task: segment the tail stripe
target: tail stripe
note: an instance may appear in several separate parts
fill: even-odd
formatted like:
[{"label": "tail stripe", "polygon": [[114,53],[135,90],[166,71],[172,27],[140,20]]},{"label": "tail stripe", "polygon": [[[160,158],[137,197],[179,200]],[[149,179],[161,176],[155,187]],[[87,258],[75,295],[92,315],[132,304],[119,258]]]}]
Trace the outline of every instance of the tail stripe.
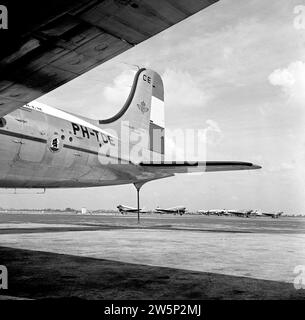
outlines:
[{"label": "tail stripe", "polygon": [[99,124],[108,124],[113,122],[117,120],[123,116],[128,109],[134,97],[138,82],[139,77],[142,72],[146,70],[145,68],[142,68],[138,70],[134,78],[133,84],[131,90],[127,99],[125,103],[119,112],[115,115],[107,119],[99,120]]}]

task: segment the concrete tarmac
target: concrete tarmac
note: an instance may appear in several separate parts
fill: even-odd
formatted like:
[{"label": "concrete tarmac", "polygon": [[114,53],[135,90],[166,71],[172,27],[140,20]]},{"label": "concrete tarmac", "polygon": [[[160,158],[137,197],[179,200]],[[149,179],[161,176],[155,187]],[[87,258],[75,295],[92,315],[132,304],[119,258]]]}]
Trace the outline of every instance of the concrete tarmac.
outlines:
[{"label": "concrete tarmac", "polygon": [[305,265],[305,218],[253,218],[157,215],[143,215],[139,226],[135,215],[122,216],[118,215],[28,214],[0,214],[0,265],[6,265],[9,271],[9,289],[0,294],[22,298],[49,298],[70,297],[86,299],[305,299],[305,289],[295,290],[294,283],[296,266]]}]

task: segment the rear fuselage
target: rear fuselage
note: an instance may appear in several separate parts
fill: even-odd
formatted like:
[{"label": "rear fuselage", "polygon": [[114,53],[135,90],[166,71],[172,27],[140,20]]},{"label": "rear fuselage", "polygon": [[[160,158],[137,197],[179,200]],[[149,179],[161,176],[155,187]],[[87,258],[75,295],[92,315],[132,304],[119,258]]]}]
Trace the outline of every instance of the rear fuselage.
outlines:
[{"label": "rear fuselage", "polygon": [[[49,107],[45,110],[41,110],[38,104],[23,107],[2,118],[0,130],[0,187],[7,188],[60,188],[83,187],[123,184],[154,179],[158,176],[145,171],[140,167],[130,162],[127,156],[117,154],[120,149],[120,140],[116,137],[74,115]],[[107,152],[100,151],[107,150]]]}]

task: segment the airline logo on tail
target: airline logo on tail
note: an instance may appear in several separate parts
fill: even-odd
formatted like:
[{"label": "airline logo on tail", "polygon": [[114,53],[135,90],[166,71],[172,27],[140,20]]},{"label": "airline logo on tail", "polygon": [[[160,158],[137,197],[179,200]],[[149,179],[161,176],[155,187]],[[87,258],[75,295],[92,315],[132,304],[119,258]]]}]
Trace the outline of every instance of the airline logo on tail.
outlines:
[{"label": "airline logo on tail", "polygon": [[137,104],[138,109],[144,114],[145,113],[149,111],[149,106],[148,108],[143,100],[140,104]]}]

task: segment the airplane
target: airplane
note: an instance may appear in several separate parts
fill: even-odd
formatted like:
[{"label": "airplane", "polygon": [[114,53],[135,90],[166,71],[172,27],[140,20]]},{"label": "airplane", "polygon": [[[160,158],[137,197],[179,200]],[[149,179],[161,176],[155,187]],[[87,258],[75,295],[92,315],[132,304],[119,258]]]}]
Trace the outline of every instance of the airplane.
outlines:
[{"label": "airplane", "polygon": [[[138,212],[138,208],[131,207],[122,205],[118,205],[117,208],[121,214],[127,214],[128,212],[132,213],[136,213]],[[141,209],[140,207],[140,212],[142,213],[146,212],[143,208]]]},{"label": "airplane", "polygon": [[210,214],[209,210],[198,210],[197,213],[204,215],[210,215]]},{"label": "airplane", "polygon": [[186,211],[186,207],[182,206],[174,206],[176,207],[166,208],[162,208],[158,207],[154,210],[157,212],[163,214],[168,213],[176,215],[176,214],[180,214],[182,216]]},{"label": "airplane", "polygon": [[257,210],[253,210],[251,213],[251,216],[256,217],[263,217],[263,215],[261,211],[256,209]]},{"label": "airplane", "polygon": [[268,213],[262,213],[267,216],[271,216],[271,218],[275,218],[276,219],[283,215],[283,212],[272,212]]},{"label": "airplane", "polygon": [[282,210],[281,212],[264,212],[260,210],[257,210],[253,213],[257,216],[263,216],[270,217],[274,219],[276,219],[283,215],[283,214]]},{"label": "airplane", "polygon": [[198,210],[198,214],[199,213],[203,215],[215,215],[219,216],[224,215],[229,215],[227,211],[224,209],[212,209],[210,210]]},{"label": "airplane", "polygon": [[24,189],[73,188],[131,184],[135,186],[137,193],[138,223],[140,210],[140,189],[146,182],[173,176],[177,173],[246,170],[260,169],[261,167],[250,162],[232,161],[164,161],[164,123],[161,118],[164,114],[164,91],[162,79],[158,73],[149,69],[141,68],[137,71],[129,96],[120,111],[108,119],[91,119],[55,108],[36,101],[35,99],[84,73],[212,4],[218,0],[192,2],[161,0],[164,10],[161,14],[159,7],[160,2],[126,1],[105,0],[89,3],[83,0],[72,0],[59,6],[53,6],[50,2],[38,3],[33,0],[29,0],[23,8],[20,22],[24,27],[10,27],[1,39],[0,68],[0,188]]},{"label": "airplane", "polygon": [[224,209],[221,214],[221,215],[226,216],[231,216],[231,214],[232,213],[228,212],[228,210]]},{"label": "airplane", "polygon": [[230,209],[226,211],[228,212],[228,213],[235,216],[244,217],[249,218],[253,212],[253,210],[242,210]]},{"label": "airplane", "polygon": [[[150,111],[157,105],[163,104],[163,83],[160,75],[151,70],[142,68],[136,73],[131,92],[124,106],[117,114],[109,120],[92,120],[56,109],[35,101],[27,104],[1,118],[0,129],[0,188],[64,188],[87,187],[124,184],[133,183],[138,191],[146,182],[172,176],[176,173],[186,173],[192,170],[205,172],[218,171],[259,169],[260,167],[247,162],[221,161],[213,161],[177,162],[163,160],[164,150],[164,137],[160,133],[158,143],[153,145],[149,145],[150,138],[144,139],[148,141],[139,154],[137,145],[131,138],[132,134],[138,138],[142,135],[148,137],[151,129],[161,130],[165,129],[152,120]],[[121,136],[120,128],[121,124],[127,123],[129,131],[128,141]],[[151,161],[152,153],[154,158],[160,156],[158,161]],[[124,144],[129,145],[127,149]]]}]

